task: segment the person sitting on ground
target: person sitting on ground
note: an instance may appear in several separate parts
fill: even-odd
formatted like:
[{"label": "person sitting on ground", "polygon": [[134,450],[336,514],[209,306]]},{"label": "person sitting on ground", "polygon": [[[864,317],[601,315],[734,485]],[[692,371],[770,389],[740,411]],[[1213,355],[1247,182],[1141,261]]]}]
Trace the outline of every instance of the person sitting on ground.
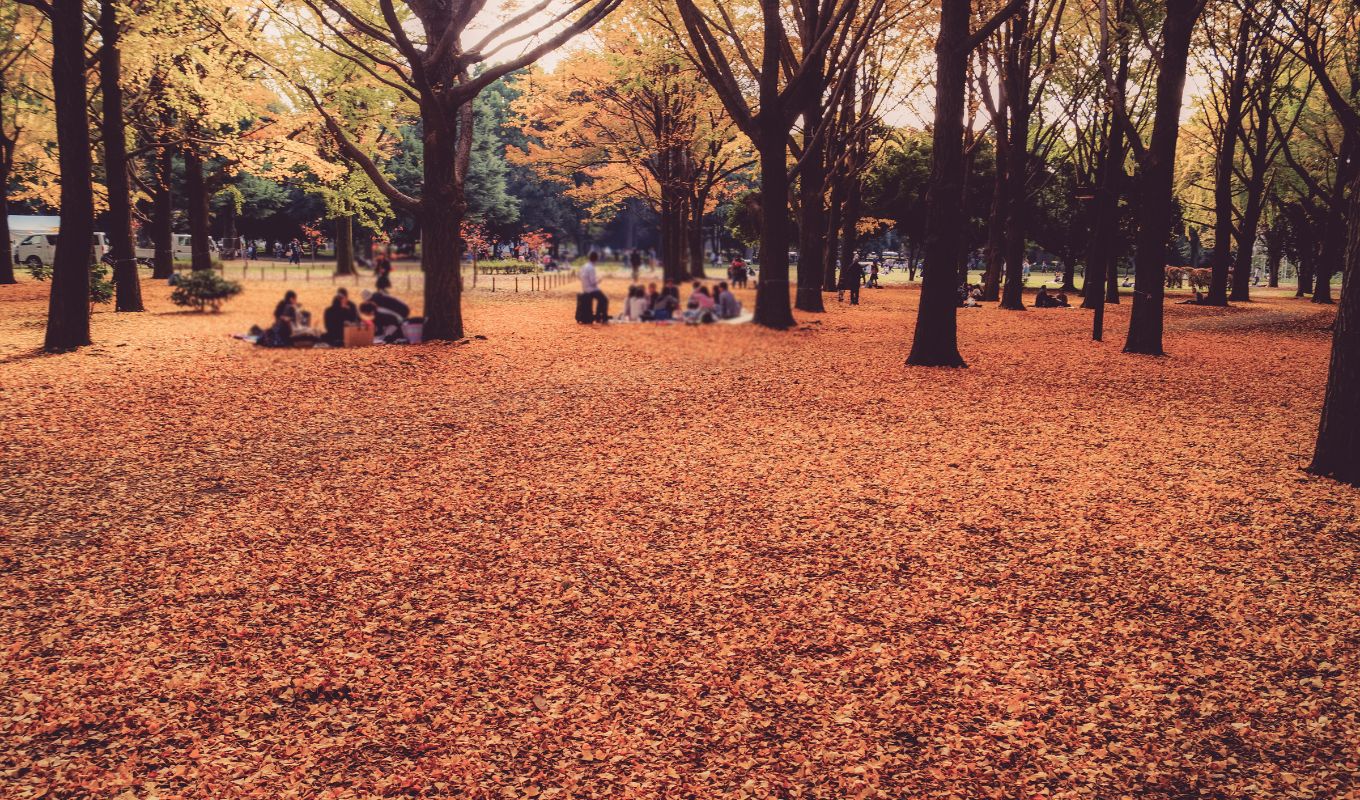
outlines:
[{"label": "person sitting on ground", "polygon": [[708,289],[699,282],[695,282],[693,291],[687,303],[687,307],[693,304],[697,304],[700,309],[707,311],[713,311],[716,307],[716,303]]},{"label": "person sitting on ground", "polygon": [[360,320],[357,310],[350,300],[346,289],[342,287],[337,292],[333,299],[332,303],[325,311],[323,315],[325,330],[324,341],[334,347],[342,347],[344,343],[344,333],[347,325],[357,324]]},{"label": "person sitting on ground", "polygon": [[978,285],[973,285],[969,293],[969,296],[976,301],[981,301],[983,297],[982,287],[979,283]]},{"label": "person sitting on ground", "polygon": [[394,342],[400,339],[402,335],[401,328],[402,319],[394,312],[386,308],[378,306],[369,300],[359,305],[359,313],[369,318],[374,330],[374,341]]},{"label": "person sitting on ground", "polygon": [[301,309],[296,291],[288,290],[283,298],[275,307],[274,316],[276,323],[282,319],[286,319],[290,325],[297,325],[300,321],[300,313]]},{"label": "person sitting on ground", "polygon": [[969,308],[975,308],[980,307],[980,293],[976,288],[970,289],[965,285],[961,289],[963,299],[960,307]]},{"label": "person sitting on ground", "polygon": [[655,321],[667,321],[672,320],[679,305],[678,299],[669,290],[674,287],[668,286],[659,293],[653,294],[648,313],[648,319]]},{"label": "person sitting on ground", "polygon": [[663,285],[662,294],[667,295],[675,299],[678,305],[680,297],[678,285],[672,280],[666,280]]},{"label": "person sitting on ground", "polygon": [[742,305],[732,292],[727,283],[723,282],[719,284],[717,289],[716,312],[719,319],[734,319],[740,316],[742,312]]},{"label": "person sitting on ground", "polygon": [[1065,293],[1059,291],[1054,300],[1054,307],[1070,308],[1070,304],[1069,300]]},{"label": "person sitting on ground", "polygon": [[687,302],[685,311],[682,316],[687,323],[694,324],[702,322],[707,323],[716,321],[715,304],[706,287],[696,284],[697,287]]},{"label": "person sitting on ground", "polygon": [[638,285],[629,287],[622,314],[619,320],[636,322],[644,320],[648,307],[648,301],[644,288]]},{"label": "person sitting on ground", "polygon": [[1039,308],[1046,308],[1053,307],[1055,303],[1054,299],[1049,295],[1046,285],[1040,287],[1040,289],[1036,295],[1034,303],[1034,307]]}]

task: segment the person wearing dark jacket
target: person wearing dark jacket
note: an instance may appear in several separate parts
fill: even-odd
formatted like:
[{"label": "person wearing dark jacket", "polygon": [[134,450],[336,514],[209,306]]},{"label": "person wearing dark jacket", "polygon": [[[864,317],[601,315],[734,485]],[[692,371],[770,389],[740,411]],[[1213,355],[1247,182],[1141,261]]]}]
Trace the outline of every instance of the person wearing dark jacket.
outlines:
[{"label": "person wearing dark jacket", "polygon": [[335,296],[332,303],[325,311],[323,316],[325,329],[324,341],[336,347],[341,347],[344,343],[344,332],[347,324],[354,324],[359,322],[359,315],[357,310],[350,301],[346,290],[341,288]]},{"label": "person wearing dark jacket", "polygon": [[371,292],[366,290],[361,294],[364,300],[371,303],[380,308],[384,308],[397,315],[404,321],[410,316],[410,309],[408,305],[391,295],[383,291]]}]

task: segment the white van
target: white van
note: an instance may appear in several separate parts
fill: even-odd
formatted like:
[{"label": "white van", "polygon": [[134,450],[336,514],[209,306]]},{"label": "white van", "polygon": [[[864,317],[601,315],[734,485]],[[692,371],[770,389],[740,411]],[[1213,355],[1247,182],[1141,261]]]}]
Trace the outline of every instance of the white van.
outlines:
[{"label": "white van", "polygon": [[[38,233],[27,236],[21,240],[16,248],[14,258],[16,264],[26,265],[32,268],[39,268],[45,265],[49,266],[53,265],[59,235]],[[92,235],[91,250],[91,260],[93,264],[107,254],[109,249],[105,233],[97,232]]]},{"label": "white van", "polygon": [[[173,260],[178,261],[192,261],[192,236],[188,234],[173,234]],[[155,245],[144,247],[139,246],[135,248],[135,258],[147,264],[151,264],[155,257]],[[210,252],[215,261],[218,257],[218,247],[216,241],[209,238]]]}]

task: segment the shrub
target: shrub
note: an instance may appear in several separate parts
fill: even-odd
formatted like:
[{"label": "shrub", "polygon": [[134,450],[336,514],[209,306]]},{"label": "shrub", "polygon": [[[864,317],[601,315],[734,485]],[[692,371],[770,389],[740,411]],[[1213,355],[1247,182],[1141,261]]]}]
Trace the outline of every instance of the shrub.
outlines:
[{"label": "shrub", "polygon": [[92,307],[96,304],[107,304],[114,298],[114,285],[109,278],[110,270],[106,265],[100,262],[96,262],[90,266],[90,302]]},{"label": "shrub", "polygon": [[190,307],[198,311],[203,311],[210,307],[215,313],[226,300],[240,293],[243,289],[240,283],[223,278],[214,271],[200,270],[179,276],[170,300],[176,305]]}]

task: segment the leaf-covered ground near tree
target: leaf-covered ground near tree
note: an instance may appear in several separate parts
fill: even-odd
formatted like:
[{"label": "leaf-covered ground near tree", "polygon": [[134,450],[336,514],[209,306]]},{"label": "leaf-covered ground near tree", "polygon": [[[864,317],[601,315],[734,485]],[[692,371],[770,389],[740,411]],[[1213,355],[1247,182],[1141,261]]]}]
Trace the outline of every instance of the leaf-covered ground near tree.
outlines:
[{"label": "leaf-covered ground near tree", "polygon": [[[1360,491],[1306,475],[1324,382],[1331,311],[1283,297],[1225,311],[1168,305],[1167,359],[1121,355],[1128,304],[1110,310],[1107,342],[1088,341],[1089,311],[960,311],[966,371],[904,368],[917,289],[867,290],[860,308],[836,304],[786,334],[749,327],[575,326],[570,293],[472,295],[468,343],[336,351],[260,351],[226,336],[266,320],[284,284],[253,284],[219,316],[179,312],[149,283],[149,314],[95,314],[95,348],[41,357],[43,287],[0,287],[0,514],[4,530],[0,561],[0,794],[6,797],[933,798],[1342,798],[1360,793]],[[301,283],[302,301],[319,314],[330,286]]]}]

